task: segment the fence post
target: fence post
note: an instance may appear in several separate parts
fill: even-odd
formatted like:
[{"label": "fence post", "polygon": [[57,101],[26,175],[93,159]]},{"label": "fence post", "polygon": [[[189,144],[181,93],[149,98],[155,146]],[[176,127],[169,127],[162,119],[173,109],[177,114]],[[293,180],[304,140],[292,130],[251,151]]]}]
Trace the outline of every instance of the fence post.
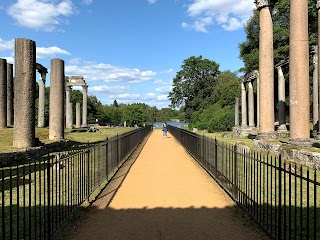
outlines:
[{"label": "fence post", "polygon": [[218,177],[218,170],[217,161],[218,163],[217,156],[218,152],[217,151],[217,140],[215,137],[214,142],[214,149],[215,163],[215,176]]},{"label": "fence post", "polygon": [[90,172],[90,148],[88,148],[87,164],[87,200],[89,204],[89,197],[91,192],[90,191],[90,177],[91,179]]},{"label": "fence post", "polygon": [[278,203],[278,235],[277,239],[281,239],[282,233],[282,228],[283,226],[281,224],[282,220],[281,216],[282,212],[282,162],[281,155],[280,153],[278,164],[279,181],[278,198],[279,202]]},{"label": "fence post", "polygon": [[233,161],[233,194],[236,201],[238,201],[238,186],[237,182],[238,184],[237,165],[237,150],[238,152],[237,146],[238,145],[234,144],[233,149],[234,154]]},{"label": "fence post", "polygon": [[50,183],[51,183],[50,176],[50,170],[52,166],[51,167],[50,158],[51,158],[48,152],[47,170],[47,192],[48,190],[47,199],[47,224],[48,238],[52,237],[51,236],[51,214],[50,205],[51,201]]}]

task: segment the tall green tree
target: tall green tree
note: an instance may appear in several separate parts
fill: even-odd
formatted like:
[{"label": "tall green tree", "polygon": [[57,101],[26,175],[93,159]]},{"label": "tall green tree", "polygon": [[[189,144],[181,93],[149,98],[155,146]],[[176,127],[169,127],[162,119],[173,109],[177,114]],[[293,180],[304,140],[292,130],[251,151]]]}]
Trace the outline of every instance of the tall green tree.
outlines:
[{"label": "tall green tree", "polygon": [[186,118],[190,119],[192,112],[196,111],[205,106],[211,102],[212,98],[211,94],[218,75],[220,73],[218,64],[212,60],[206,59],[201,56],[197,57],[193,56],[184,60],[180,71],[178,72],[173,80],[173,89],[169,94],[169,98],[171,102],[171,107],[175,108],[178,107],[184,107],[186,114]]}]

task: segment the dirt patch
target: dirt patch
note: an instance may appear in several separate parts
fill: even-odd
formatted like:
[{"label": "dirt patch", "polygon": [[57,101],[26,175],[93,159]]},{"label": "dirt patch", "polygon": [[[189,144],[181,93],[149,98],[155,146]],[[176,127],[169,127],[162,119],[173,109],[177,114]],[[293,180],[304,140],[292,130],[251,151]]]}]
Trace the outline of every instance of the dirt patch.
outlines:
[{"label": "dirt patch", "polygon": [[137,159],[129,159],[119,171],[112,182],[101,194],[95,203],[84,212],[66,239],[125,239],[144,239],[148,240],[157,239],[169,240],[233,239],[270,239],[264,233],[251,222],[247,221],[242,212],[228,196],[198,164],[190,156],[173,137],[162,139],[161,130],[155,130],[146,143]]}]

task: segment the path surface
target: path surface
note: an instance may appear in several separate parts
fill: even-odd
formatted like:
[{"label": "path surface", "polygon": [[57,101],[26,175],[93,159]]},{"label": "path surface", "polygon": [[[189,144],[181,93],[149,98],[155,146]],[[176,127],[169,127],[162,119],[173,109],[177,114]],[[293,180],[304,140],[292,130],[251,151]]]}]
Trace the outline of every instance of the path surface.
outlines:
[{"label": "path surface", "polygon": [[248,240],[253,239],[269,239],[247,219],[242,218],[242,213],[228,196],[197,163],[193,160],[178,142],[169,134],[168,139],[162,139],[160,130],[154,130],[139,155],[137,159],[129,159],[111,183],[102,193],[94,204],[85,211],[75,225],[73,231],[69,231],[66,239],[86,239],[134,240],[138,239],[145,240],[173,240],[242,239]]}]

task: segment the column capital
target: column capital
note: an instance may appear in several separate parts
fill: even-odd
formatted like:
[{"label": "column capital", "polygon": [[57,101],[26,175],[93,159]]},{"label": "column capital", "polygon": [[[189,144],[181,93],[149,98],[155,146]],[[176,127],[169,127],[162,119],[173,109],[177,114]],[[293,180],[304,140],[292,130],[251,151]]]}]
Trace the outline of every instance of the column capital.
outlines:
[{"label": "column capital", "polygon": [[317,10],[320,10],[320,0],[317,0],[316,6]]},{"label": "column capital", "polygon": [[259,10],[263,8],[272,6],[274,5],[274,1],[272,0],[255,0],[256,8]]},{"label": "column capital", "polygon": [[82,85],[83,91],[84,92],[86,92],[87,94],[88,90],[88,85],[84,85],[83,87]]},{"label": "column capital", "polygon": [[72,90],[72,86],[70,86],[66,85],[65,87],[65,91],[68,92],[70,92]]}]

